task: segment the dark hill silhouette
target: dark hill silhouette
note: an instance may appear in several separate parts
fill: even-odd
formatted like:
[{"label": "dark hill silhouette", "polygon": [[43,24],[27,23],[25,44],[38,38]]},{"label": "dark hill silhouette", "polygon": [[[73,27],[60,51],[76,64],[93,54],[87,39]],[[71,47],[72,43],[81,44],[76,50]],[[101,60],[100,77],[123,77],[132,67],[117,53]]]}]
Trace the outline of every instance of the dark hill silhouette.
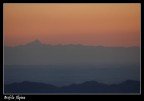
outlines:
[{"label": "dark hill silhouette", "polygon": [[26,81],[25,82],[9,84],[4,86],[5,90],[4,88],[4,93],[140,93],[140,82],[138,81],[126,80],[128,81],[125,81],[119,84],[108,85],[96,82],[97,81],[89,81],[79,84],[73,84],[68,86],[58,87],[48,84],[34,82],[30,82]]},{"label": "dark hill silhouette", "polygon": [[55,92],[58,88],[55,86],[48,84],[35,82],[23,81],[25,82],[18,83],[14,83],[7,85],[5,85],[5,92],[12,93],[10,92],[17,93],[40,93],[51,92]]}]

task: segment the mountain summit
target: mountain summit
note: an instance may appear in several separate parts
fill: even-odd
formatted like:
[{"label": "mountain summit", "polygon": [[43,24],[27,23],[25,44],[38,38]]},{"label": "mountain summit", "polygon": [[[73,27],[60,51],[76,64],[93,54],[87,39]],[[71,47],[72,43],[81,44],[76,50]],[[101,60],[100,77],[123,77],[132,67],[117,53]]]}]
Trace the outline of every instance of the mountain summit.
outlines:
[{"label": "mountain summit", "polygon": [[29,43],[27,44],[36,45],[41,45],[42,44],[39,40],[35,40]]},{"label": "mountain summit", "polygon": [[39,41],[39,40],[35,40],[31,42],[26,45],[38,46],[43,44]]}]

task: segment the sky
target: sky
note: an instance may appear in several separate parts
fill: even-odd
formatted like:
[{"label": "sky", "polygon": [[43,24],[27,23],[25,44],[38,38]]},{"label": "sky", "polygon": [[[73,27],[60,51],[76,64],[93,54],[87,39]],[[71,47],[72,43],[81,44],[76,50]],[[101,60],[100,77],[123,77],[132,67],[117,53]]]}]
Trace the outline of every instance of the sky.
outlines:
[{"label": "sky", "polygon": [[113,47],[117,46],[128,47],[135,46],[139,47],[140,45],[140,3],[114,4],[95,4],[97,3],[89,4],[34,4],[26,4],[4,3],[3,10],[3,16],[4,32],[3,30],[4,38],[4,46],[15,46],[25,44],[30,42],[34,40],[38,40],[46,44],[80,44],[84,45],[105,46],[113,46]]}]

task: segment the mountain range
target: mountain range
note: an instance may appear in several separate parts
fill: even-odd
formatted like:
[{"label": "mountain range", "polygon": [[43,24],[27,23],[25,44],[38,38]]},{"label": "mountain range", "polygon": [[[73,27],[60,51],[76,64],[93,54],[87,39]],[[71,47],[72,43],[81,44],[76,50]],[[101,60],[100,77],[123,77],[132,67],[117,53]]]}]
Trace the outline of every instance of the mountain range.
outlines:
[{"label": "mountain range", "polygon": [[[132,89],[130,85],[125,87],[118,85],[106,85],[109,84],[119,83],[126,80],[135,80],[140,81],[140,47],[112,47],[96,46],[74,45],[56,45],[44,44],[37,40],[31,42],[26,44],[13,47],[4,47],[4,83],[13,85],[6,85],[6,90],[5,91],[28,92],[32,87],[32,91],[29,92],[34,92],[33,86],[35,87],[36,92],[48,92],[46,89],[50,89],[50,92],[54,91],[59,92],[74,92],[78,91],[82,92],[80,88],[84,86],[85,83],[81,85],[80,83],[86,81],[90,81],[92,80],[104,83],[99,85],[99,83],[94,82],[94,85],[98,85],[91,88],[93,84],[85,88],[84,92],[91,92],[93,88],[98,89],[93,92],[107,92],[106,89],[108,89],[108,92],[113,92],[121,91],[121,86],[123,90],[124,89],[129,88],[129,90]],[[49,86],[42,84],[41,88],[46,87],[43,89],[38,89],[37,83],[32,86],[31,88],[31,84],[33,85],[33,82],[41,82],[51,84],[53,85]],[[69,85],[69,86],[65,86],[60,88],[56,86]],[[14,82],[22,82],[17,84],[11,84]],[[21,81],[34,81],[32,82],[23,82]],[[71,85],[73,83],[79,83],[77,84]],[[100,86],[100,91],[97,87]],[[22,87],[26,87],[25,89],[21,88]],[[57,90],[61,88],[63,90]],[[117,91],[113,90],[117,88]],[[26,85],[25,84],[29,86],[24,86]],[[7,90],[8,89],[7,88],[11,88]],[[25,85],[21,86],[20,85]]]},{"label": "mountain range", "polygon": [[89,64],[93,65],[98,64],[140,64],[140,48],[138,47],[110,47],[98,46],[94,46],[74,45],[50,45],[44,44],[37,40],[36,40],[26,44],[14,47],[5,47],[4,50],[4,64],[7,65],[54,65],[52,64],[56,65],[75,64]]},{"label": "mountain range", "polygon": [[25,81],[20,83],[15,83],[9,84],[4,86],[5,90],[4,88],[4,93],[12,93],[10,94],[15,93],[140,93],[140,83],[139,81],[127,80],[119,84],[113,84],[109,85],[101,83],[94,81],[89,81],[79,84],[73,84],[66,86],[59,87],[49,84],[34,82]]}]

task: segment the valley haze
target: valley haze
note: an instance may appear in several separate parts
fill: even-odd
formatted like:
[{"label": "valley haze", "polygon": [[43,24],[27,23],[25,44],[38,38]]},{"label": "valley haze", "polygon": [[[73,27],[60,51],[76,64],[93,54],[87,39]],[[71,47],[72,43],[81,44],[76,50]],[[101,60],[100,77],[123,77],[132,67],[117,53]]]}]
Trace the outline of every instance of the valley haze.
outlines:
[{"label": "valley haze", "polygon": [[138,47],[113,47],[95,46],[73,45],[50,45],[42,44],[39,40],[35,40],[31,42],[24,45],[22,45],[14,47],[5,47],[4,50],[4,70],[5,84],[9,84],[15,82],[29,81],[40,82],[48,83],[59,86],[68,85],[74,83],[80,83],[82,82],[94,80],[100,82],[108,84],[119,83],[126,80],[135,80],[140,81],[140,48]]}]

